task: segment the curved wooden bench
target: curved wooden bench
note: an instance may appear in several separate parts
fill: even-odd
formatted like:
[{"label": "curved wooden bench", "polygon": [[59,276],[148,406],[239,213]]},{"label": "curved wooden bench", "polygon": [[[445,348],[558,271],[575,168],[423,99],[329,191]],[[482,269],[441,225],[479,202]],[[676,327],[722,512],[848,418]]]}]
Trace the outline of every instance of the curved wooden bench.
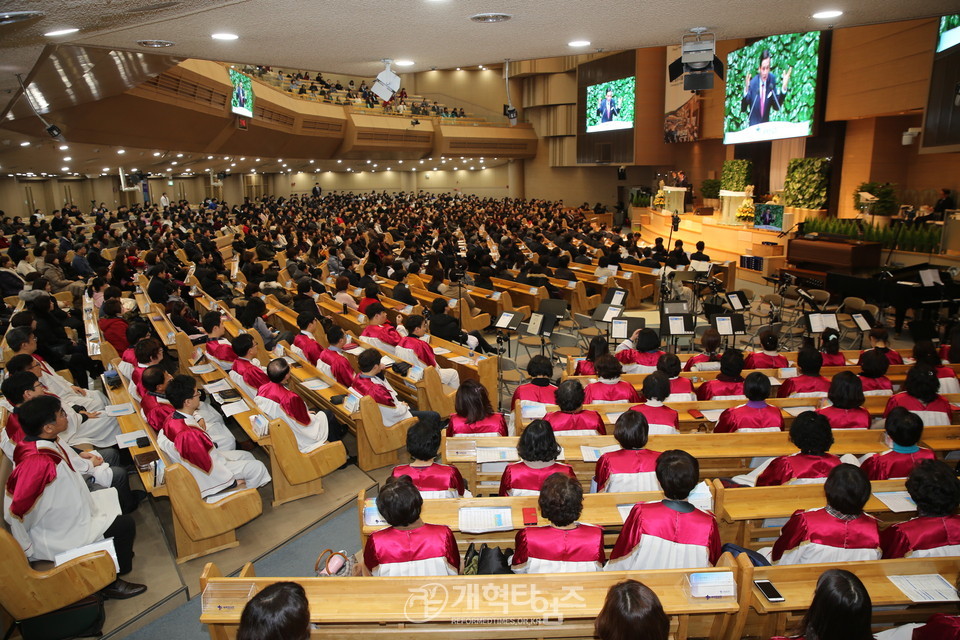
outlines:
[{"label": "curved wooden bench", "polygon": [[269,423],[272,470],[275,498],[272,504],[275,506],[313,495],[323,493],[321,478],[333,472],[346,462],[347,458],[346,450],[342,442],[328,442],[307,453],[303,453],[298,448],[296,438],[289,425],[277,418]]}]

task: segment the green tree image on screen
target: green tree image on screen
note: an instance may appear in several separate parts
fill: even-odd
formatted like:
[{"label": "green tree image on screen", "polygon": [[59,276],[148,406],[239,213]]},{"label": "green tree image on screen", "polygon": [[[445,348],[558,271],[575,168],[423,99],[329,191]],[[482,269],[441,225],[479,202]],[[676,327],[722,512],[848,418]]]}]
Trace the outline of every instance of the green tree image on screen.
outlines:
[{"label": "green tree image on screen", "polygon": [[248,117],[252,117],[255,98],[251,79],[247,76],[230,68],[229,73],[233,88],[231,99],[231,112],[240,115]]},{"label": "green tree image on screen", "polygon": [[586,90],[586,126],[588,133],[594,127],[602,124],[603,118],[601,106],[607,95],[608,91],[612,92],[612,96],[619,111],[611,116],[611,121],[629,123],[631,127],[634,120],[635,98],[635,77],[629,77],[588,86]]}]

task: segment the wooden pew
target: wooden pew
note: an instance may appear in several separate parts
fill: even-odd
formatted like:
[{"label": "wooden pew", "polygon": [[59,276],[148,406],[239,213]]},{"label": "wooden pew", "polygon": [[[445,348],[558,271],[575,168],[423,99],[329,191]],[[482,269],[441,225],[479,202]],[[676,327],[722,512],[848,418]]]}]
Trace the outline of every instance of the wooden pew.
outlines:
[{"label": "wooden pew", "polygon": [[383,422],[380,410],[376,402],[369,395],[360,399],[357,423],[358,465],[361,470],[367,471],[387,466],[394,466],[400,462],[400,451],[406,448],[406,436],[408,429],[419,421],[413,416],[388,427]]}]

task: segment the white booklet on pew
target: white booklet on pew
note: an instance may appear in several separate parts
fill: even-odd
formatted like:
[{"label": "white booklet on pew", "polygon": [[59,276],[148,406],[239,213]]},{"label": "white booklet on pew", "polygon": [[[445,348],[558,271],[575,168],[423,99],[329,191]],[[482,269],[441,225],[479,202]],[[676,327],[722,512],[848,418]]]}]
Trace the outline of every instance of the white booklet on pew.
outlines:
[{"label": "white booklet on pew", "polygon": [[907,491],[892,491],[888,492],[877,492],[873,494],[880,501],[893,513],[899,513],[912,512],[917,510],[917,506]]},{"label": "white booklet on pew", "polygon": [[459,531],[466,533],[482,533],[494,531],[513,531],[512,511],[510,507],[466,507],[458,509]]},{"label": "white booklet on pew", "polygon": [[477,463],[485,463],[507,461],[516,461],[520,459],[515,447],[488,447],[478,446],[476,449],[476,459]]},{"label": "white booklet on pew", "polygon": [[944,577],[938,574],[922,574],[918,575],[887,575],[888,579],[896,586],[913,602],[933,602],[938,601],[949,602],[958,600],[958,592]]},{"label": "white booklet on pew", "polygon": [[711,422],[717,422],[724,410],[722,409],[705,409],[700,411],[705,418]]},{"label": "white booklet on pew", "polygon": [[791,416],[796,417],[803,413],[807,411],[812,411],[816,410],[816,406],[797,406],[793,407],[786,407],[782,408]]},{"label": "white booklet on pew", "polygon": [[221,405],[221,410],[227,418],[249,411],[249,407],[245,401],[241,400]]},{"label": "white booklet on pew", "polygon": [[118,417],[133,414],[135,411],[131,403],[123,403],[119,404],[115,404],[107,405],[104,409],[105,414],[110,417]]},{"label": "white booklet on pew", "polygon": [[594,447],[583,445],[580,446],[583,462],[596,462],[599,460],[600,456],[606,453],[616,451],[621,449],[620,445],[616,444],[603,447]]},{"label": "white booklet on pew", "polygon": [[312,378],[304,380],[301,384],[306,388],[315,391],[318,390],[328,389],[331,385],[323,380],[319,378]]}]

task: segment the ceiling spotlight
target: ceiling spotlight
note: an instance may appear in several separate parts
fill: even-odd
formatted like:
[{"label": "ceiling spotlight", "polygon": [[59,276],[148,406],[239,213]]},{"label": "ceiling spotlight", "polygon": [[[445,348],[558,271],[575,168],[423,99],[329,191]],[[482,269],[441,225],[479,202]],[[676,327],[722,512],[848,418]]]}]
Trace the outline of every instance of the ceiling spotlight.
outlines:
[{"label": "ceiling spotlight", "polygon": [[227,41],[237,40],[239,37],[237,34],[227,33],[217,33],[211,34],[212,39]]},{"label": "ceiling spotlight", "polygon": [[343,163],[342,162],[342,160],[338,159],[337,162],[339,164]]},{"label": "ceiling spotlight", "polygon": [[843,15],[843,11],[839,10],[824,10],[813,14],[811,18],[818,19],[829,19],[838,17]]},{"label": "ceiling spotlight", "polygon": [[568,42],[568,46],[573,47],[581,47],[590,46],[591,42],[587,40],[576,40]]},{"label": "ceiling spotlight", "polygon": [[67,35],[78,32],[80,28],[66,28],[57,30],[44,33],[44,36],[49,37],[56,37],[60,36]]},{"label": "ceiling spotlight", "polygon": [[159,152],[154,152],[153,155],[154,157],[158,157],[162,154]]},{"label": "ceiling spotlight", "polygon": [[65,172],[69,171],[69,167],[65,167],[67,166],[63,167],[60,170]]},{"label": "ceiling spotlight", "polygon": [[111,170],[107,167],[104,167],[102,170],[103,173],[107,173]]},{"label": "ceiling spotlight", "polygon": [[182,158],[183,156],[183,154],[182,153],[178,153],[176,157],[178,158]]},{"label": "ceiling spotlight", "polygon": [[69,149],[68,145],[60,145],[59,148],[59,150],[63,151]]},{"label": "ceiling spotlight", "polygon": [[123,149],[118,149],[116,153],[121,155],[125,153],[125,150]]},{"label": "ceiling spotlight", "polygon": [[470,16],[469,20],[480,23],[496,23],[508,21],[512,18],[511,14],[495,12],[488,12],[484,13],[480,13]]},{"label": "ceiling spotlight", "polygon": [[72,157],[68,156],[66,157],[65,157],[62,159],[66,162],[68,162],[72,160]]},{"label": "ceiling spotlight", "polygon": [[314,164],[315,161],[314,160],[310,160],[309,162],[310,164]]},{"label": "ceiling spotlight", "polygon": [[21,142],[20,145],[21,147],[25,147],[30,146],[31,143],[28,141],[23,141],[25,142]]},{"label": "ceiling spotlight", "polygon": [[402,59],[400,60],[394,60],[394,65],[405,67],[414,65],[414,61],[410,60]]},{"label": "ceiling spotlight", "polygon": [[140,46],[147,48],[165,48],[174,46],[176,44],[174,42],[166,40],[152,39],[145,39],[143,40],[138,40],[137,43]]},{"label": "ceiling spotlight", "polygon": [[255,162],[260,162],[260,158],[255,158]]},{"label": "ceiling spotlight", "polygon": [[241,157],[240,160],[241,161],[245,161],[245,157]]}]

